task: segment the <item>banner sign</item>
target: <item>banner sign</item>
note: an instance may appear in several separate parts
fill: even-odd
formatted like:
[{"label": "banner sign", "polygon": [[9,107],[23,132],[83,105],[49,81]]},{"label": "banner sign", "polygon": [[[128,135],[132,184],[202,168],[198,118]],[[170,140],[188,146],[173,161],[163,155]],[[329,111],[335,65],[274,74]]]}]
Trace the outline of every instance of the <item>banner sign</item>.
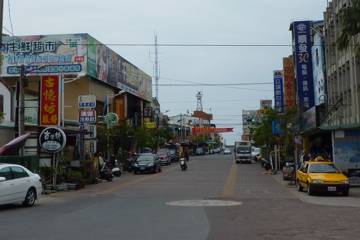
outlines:
[{"label": "banner sign", "polygon": [[314,105],[314,87],[313,80],[312,57],[312,53],[311,49],[312,45],[311,34],[311,29],[312,21],[299,21],[293,23],[293,33],[295,40],[295,54],[296,72],[297,88],[297,92],[299,100],[299,105],[305,108],[304,110],[308,109]]},{"label": "banner sign", "polygon": [[284,100],[283,81],[283,75],[282,71],[274,71],[274,93],[275,105],[275,109],[280,113],[284,112]]},{"label": "banner sign", "polygon": [[233,128],[221,128],[205,127],[196,127],[192,129],[192,133],[195,135],[198,134],[202,134],[219,133],[224,133],[233,132]]},{"label": "banner sign", "polygon": [[285,58],[283,58],[284,78],[284,89],[285,105],[285,109],[293,108],[296,104],[296,99],[295,82],[294,63],[292,56]]},{"label": "banner sign", "polygon": [[40,125],[58,125],[59,121],[59,76],[42,76],[41,79],[41,85],[40,108]]},{"label": "banner sign", "polygon": [[87,110],[81,109],[79,113],[79,122],[81,123],[92,124],[96,123],[96,110],[90,109],[85,109]]}]

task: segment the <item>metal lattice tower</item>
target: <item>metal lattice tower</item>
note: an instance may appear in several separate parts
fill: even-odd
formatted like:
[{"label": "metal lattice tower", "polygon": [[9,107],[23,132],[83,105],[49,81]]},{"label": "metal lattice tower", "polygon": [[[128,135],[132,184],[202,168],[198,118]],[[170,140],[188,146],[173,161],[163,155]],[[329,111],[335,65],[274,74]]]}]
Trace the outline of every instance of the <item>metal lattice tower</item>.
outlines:
[{"label": "metal lattice tower", "polygon": [[159,83],[160,73],[158,59],[158,45],[157,36],[156,32],[154,36],[155,44],[155,64],[154,68],[155,76],[155,89],[156,99],[159,99]]},{"label": "metal lattice tower", "polygon": [[197,101],[197,105],[196,110],[199,111],[203,111],[202,99],[203,95],[200,91],[196,94]]}]

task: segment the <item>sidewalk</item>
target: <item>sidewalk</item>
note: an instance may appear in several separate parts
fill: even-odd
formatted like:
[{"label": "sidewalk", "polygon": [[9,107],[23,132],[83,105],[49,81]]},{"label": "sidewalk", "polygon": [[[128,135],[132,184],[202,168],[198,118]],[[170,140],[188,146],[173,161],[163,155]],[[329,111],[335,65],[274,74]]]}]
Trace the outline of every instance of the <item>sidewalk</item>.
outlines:
[{"label": "sidewalk", "polygon": [[281,172],[279,172],[275,175],[271,176],[281,185],[289,191],[300,200],[306,203],[320,205],[328,206],[347,207],[353,207],[360,208],[360,188],[355,187],[351,188],[350,189],[350,194],[348,197],[340,196],[324,196],[326,195],[310,196],[304,192],[299,192],[295,186],[290,186],[288,185],[289,181],[283,181]]}]

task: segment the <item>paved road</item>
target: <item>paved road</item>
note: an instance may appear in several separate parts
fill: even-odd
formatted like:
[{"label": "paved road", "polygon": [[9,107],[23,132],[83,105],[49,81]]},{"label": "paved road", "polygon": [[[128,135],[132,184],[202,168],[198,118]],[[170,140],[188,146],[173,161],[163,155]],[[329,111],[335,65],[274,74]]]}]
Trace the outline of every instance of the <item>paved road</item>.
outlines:
[{"label": "paved road", "polygon": [[[45,197],[33,208],[26,208],[7,206],[0,208],[0,239],[13,240],[28,239],[32,240],[95,239],[182,239],[242,239],[246,240],[269,239],[357,239],[360,234],[358,224],[360,220],[360,208],[313,205],[302,201],[272,176],[263,175],[259,165],[234,165],[231,156],[214,155],[195,158],[191,159],[188,172],[180,172],[177,164],[165,168],[161,174],[149,175],[129,175],[123,176],[113,183],[104,183],[88,187],[82,191],[62,193]],[[229,207],[198,207],[172,206],[175,200],[231,200],[243,204]]]}]

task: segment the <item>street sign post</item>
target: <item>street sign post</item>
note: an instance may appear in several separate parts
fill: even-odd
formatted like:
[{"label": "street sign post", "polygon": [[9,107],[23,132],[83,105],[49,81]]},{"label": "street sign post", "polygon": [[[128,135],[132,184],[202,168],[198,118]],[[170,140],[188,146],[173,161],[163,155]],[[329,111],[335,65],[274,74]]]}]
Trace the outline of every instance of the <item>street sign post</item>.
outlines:
[{"label": "street sign post", "polygon": [[81,109],[79,112],[79,122],[85,124],[95,124],[96,122],[96,110],[92,109]]}]

